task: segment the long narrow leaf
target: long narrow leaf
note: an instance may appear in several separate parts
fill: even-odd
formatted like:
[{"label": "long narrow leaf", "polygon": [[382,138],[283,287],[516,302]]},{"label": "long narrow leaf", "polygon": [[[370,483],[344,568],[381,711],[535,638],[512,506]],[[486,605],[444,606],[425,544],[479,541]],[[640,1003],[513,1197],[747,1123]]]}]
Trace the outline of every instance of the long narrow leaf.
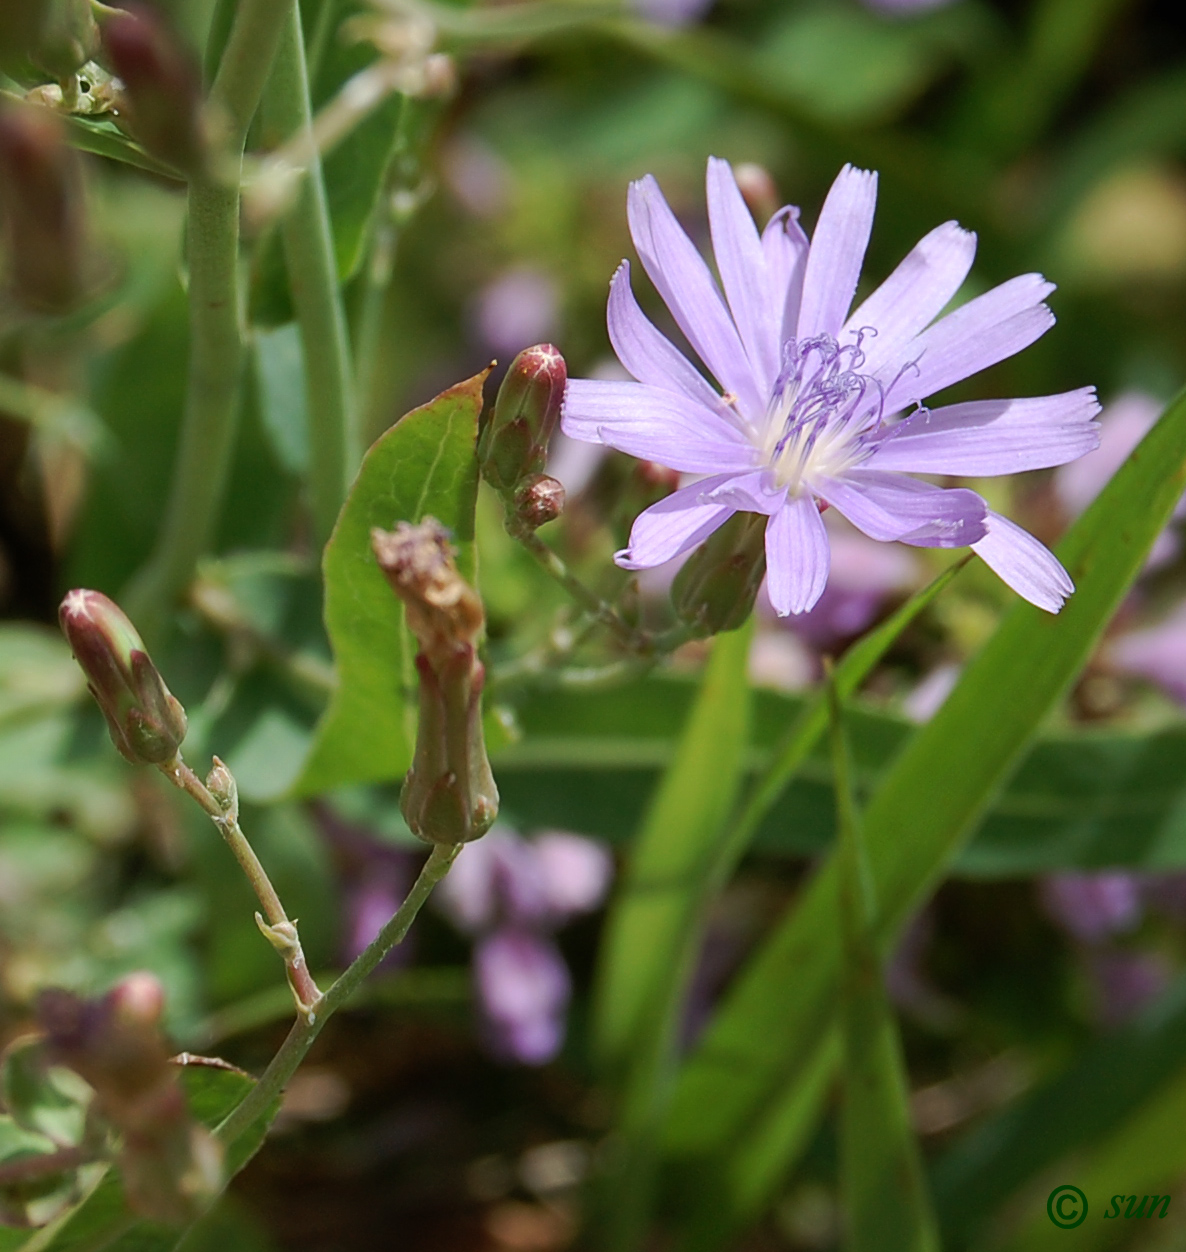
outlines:
[{"label": "long narrow leaf", "polygon": [[[934,719],[914,736],[871,800],[865,825],[880,905],[879,941],[887,947],[913,909],[932,889],[1011,773],[1030,738],[1083,666],[1186,485],[1186,397],[1177,398],[1067,537],[1059,552],[1079,588],[1057,618],[1023,603],[1015,606]],[[708,1166],[704,1179],[727,1176],[729,1157],[781,1107],[831,1024],[840,964],[834,863],[828,863],[793,912],[752,961],[721,1010],[683,1078],[667,1134],[670,1153]],[[706,1206],[727,1202],[706,1185],[700,1189]]]}]

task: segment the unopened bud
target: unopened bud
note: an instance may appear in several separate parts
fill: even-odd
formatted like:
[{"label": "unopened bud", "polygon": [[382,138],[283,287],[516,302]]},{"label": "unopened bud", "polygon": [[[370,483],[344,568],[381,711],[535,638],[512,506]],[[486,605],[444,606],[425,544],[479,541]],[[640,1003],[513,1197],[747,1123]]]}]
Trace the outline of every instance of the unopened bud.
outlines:
[{"label": "unopened bud", "polygon": [[559,420],[567,376],[566,365],[560,352],[549,343],[525,349],[514,359],[499,389],[493,411],[479,439],[478,453],[483,475],[492,486],[504,493],[512,492],[522,478],[543,472],[549,442]]},{"label": "unopened bud", "polygon": [[99,34],[92,11],[90,0],[46,0],[38,32],[29,57],[38,67],[59,80],[67,78],[75,73],[96,54],[99,46]]},{"label": "unopened bud", "polygon": [[138,971],[124,977],[111,991],[108,998],[116,1019],[127,1026],[154,1027],[159,1025],[163,1013],[165,998],[164,986],[155,975],[146,971]]},{"label": "unopened bud", "polygon": [[202,168],[206,148],[202,126],[200,78],[197,65],[159,13],[146,6],[138,6],[109,18],[103,25],[102,36],[107,60],[125,87],[121,100],[121,116],[133,135],[149,153],[189,174]]},{"label": "unopened bud", "polygon": [[435,53],[425,58],[422,68],[422,86],[419,95],[426,98],[448,97],[456,90],[458,78],[455,61],[450,55],[443,53]]},{"label": "unopened bud", "polygon": [[18,303],[38,313],[62,313],[76,303],[83,291],[85,236],[81,173],[77,155],[65,140],[59,120],[47,110],[33,105],[0,108],[0,199],[10,283]]},{"label": "unopened bud", "polygon": [[105,717],[113,742],[126,759],[135,764],[163,764],[175,758],[188,727],[185,711],[168,690],[130,620],[114,602],[98,591],[78,589],[69,592],[62,602],[59,613],[62,629]]},{"label": "unopened bud", "polygon": [[446,530],[430,516],[419,524],[399,523],[395,532],[372,531],[372,543],[380,565],[394,591],[405,604],[408,625],[421,643],[416,662],[419,679],[419,717],[414,757],[401,791],[401,810],[412,832],[427,842],[453,845],[477,838],[487,831],[497,817],[499,798],[485,748],[481,709],[484,668],[477,656],[476,643],[484,621],[481,599],[458,573]]},{"label": "unopened bud", "polygon": [[766,516],[738,511],[695,551],[676,576],[672,588],[672,600],[680,618],[706,636],[736,629],[745,622],[751,611],[766,568],[765,547]]},{"label": "unopened bud", "polygon": [[233,822],[238,820],[239,806],[237,784],[231,772],[220,758],[213,756],[213,767],[207,776],[206,787],[219,805],[225,817]]},{"label": "unopened bud", "polygon": [[759,222],[765,222],[776,212],[779,206],[778,190],[771,174],[761,165],[749,162],[743,162],[734,167],[734,176],[739,190],[751,212]]},{"label": "unopened bud", "polygon": [[515,515],[525,526],[534,530],[558,518],[563,511],[565,503],[565,489],[559,481],[546,475],[538,474],[523,480],[515,490],[513,502]]}]

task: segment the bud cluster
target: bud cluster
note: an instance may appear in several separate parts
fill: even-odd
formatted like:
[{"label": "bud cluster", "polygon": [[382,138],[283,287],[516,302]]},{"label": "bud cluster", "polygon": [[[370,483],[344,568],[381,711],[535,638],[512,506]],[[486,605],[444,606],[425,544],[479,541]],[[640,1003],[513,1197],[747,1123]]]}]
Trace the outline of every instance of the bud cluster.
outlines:
[{"label": "bud cluster", "polygon": [[102,710],[115,746],[131,763],[161,765],[175,759],[188,727],[184,709],[170,693],[130,620],[110,598],[94,590],[76,589],[67,594],[59,609],[60,624],[79,664],[87,677],[89,689]]},{"label": "bud cluster", "polygon": [[401,809],[413,833],[430,843],[454,845],[480,837],[492,825],[498,810],[498,794],[486,753],[481,713],[484,668],[477,654],[477,644],[485,619],[479,594],[459,575],[447,531],[435,518],[427,517],[418,524],[399,523],[395,531],[372,530],[372,547],[389,584],[405,605],[408,625],[420,644],[416,664],[419,675],[419,721],[413,761],[401,791]]},{"label": "bud cluster", "polygon": [[134,1210],[157,1221],[180,1224],[193,1220],[216,1195],[221,1184],[222,1164],[220,1146],[210,1133],[192,1119],[160,1028],[164,997],[160,983],[151,973],[130,974],[102,998],[88,1001],[62,989],[43,992],[38,1001],[38,1014],[51,1058],[80,1075],[94,1090],[94,1110],[120,1135],[119,1164],[125,1194]]}]

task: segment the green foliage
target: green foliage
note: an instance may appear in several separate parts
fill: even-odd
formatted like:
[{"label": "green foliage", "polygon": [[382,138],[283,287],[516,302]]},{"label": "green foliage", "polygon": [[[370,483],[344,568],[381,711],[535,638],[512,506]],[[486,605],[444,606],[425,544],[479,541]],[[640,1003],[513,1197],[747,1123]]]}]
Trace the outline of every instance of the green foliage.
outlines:
[{"label": "green foliage", "polygon": [[396,523],[433,516],[452,531],[463,576],[473,577],[473,523],[477,492],[476,440],[485,373],[449,389],[403,418],[376,442],[368,453],[325,552],[326,622],[338,669],[338,687],[323,718],[297,788],[305,795],[352,783],[398,779],[410,765],[415,723],[415,645],[404,623],[404,609],[388,585],[370,550],[372,528],[393,529]]}]

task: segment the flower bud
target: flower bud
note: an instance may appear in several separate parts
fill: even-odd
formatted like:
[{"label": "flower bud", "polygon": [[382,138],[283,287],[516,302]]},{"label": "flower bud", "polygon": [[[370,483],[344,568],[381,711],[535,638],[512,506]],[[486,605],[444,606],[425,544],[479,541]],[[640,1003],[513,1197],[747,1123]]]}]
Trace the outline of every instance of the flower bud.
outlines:
[{"label": "flower bud", "polygon": [[108,62],[125,87],[120,101],[122,118],[133,135],[149,153],[190,174],[202,168],[205,155],[205,139],[202,127],[200,77],[196,64],[155,9],[139,6],[107,19],[101,33]]},{"label": "flower bud", "polygon": [[43,7],[38,33],[30,52],[30,58],[38,67],[58,80],[65,79],[74,74],[95,55],[99,46],[99,34],[91,8],[90,0],[47,0]]},{"label": "flower bud", "polygon": [[479,439],[478,453],[483,475],[492,486],[504,493],[512,492],[522,478],[543,472],[549,442],[559,419],[567,376],[565,361],[554,345],[542,344],[522,351],[513,361],[499,389],[493,411]]},{"label": "flower bud", "polygon": [[11,288],[19,303],[32,311],[51,314],[67,311],[83,293],[85,241],[81,172],[76,152],[66,143],[59,120],[46,109],[30,106],[0,108],[0,205]]},{"label": "flower bud", "polygon": [[238,821],[239,805],[236,781],[230,771],[221,759],[214,755],[213,766],[206,779],[206,787],[219,805],[226,818],[231,822]]},{"label": "flower bud", "polygon": [[113,742],[125,758],[136,764],[161,764],[173,760],[184,738],[187,725],[185,710],[167,689],[130,620],[115,603],[98,591],[78,589],[69,592],[62,602],[59,613],[62,629],[88,681],[88,686],[106,718]]},{"label": "flower bud", "polygon": [[513,500],[516,517],[532,531],[560,517],[565,504],[565,489],[559,481],[546,475],[538,474],[522,480],[515,490]]},{"label": "flower bud", "polygon": [[401,790],[401,810],[412,832],[427,842],[453,845],[481,837],[496,820],[499,799],[485,748],[481,709],[484,668],[477,656],[476,643],[485,619],[480,597],[458,574],[445,527],[429,516],[416,526],[401,521],[394,532],[372,531],[372,545],[388,582],[405,605],[408,625],[421,645],[415,661],[419,676],[419,718],[413,762]]},{"label": "flower bud", "polygon": [[676,576],[672,588],[672,600],[679,617],[705,636],[738,629],[749,616],[766,568],[765,547],[766,516],[738,511],[695,551]]}]

